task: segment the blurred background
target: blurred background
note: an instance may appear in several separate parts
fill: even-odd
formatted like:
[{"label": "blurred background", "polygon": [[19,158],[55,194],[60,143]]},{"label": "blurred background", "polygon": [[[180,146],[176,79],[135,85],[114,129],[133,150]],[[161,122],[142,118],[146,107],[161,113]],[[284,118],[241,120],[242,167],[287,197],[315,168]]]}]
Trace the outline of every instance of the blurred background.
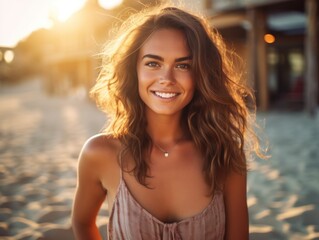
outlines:
[{"label": "blurred background", "polygon": [[[0,0],[0,192],[0,239],[73,239],[70,227],[70,215],[76,180],[77,157],[85,140],[102,129],[107,119],[88,98],[88,91],[93,86],[101,66],[100,54],[105,43],[113,34],[112,27],[117,26],[131,14],[145,7],[159,4],[160,0],[26,0]],[[268,160],[256,160],[252,163],[248,178],[248,200],[250,219],[250,239],[319,239],[319,121],[317,115],[319,98],[318,93],[318,0],[177,0],[172,2],[181,3],[186,7],[200,12],[207,17],[211,26],[217,28],[224,38],[228,46],[242,58],[245,67],[238,69],[255,90],[258,107],[257,117],[267,136],[272,157]],[[108,206],[104,204],[97,221],[102,234],[105,238],[108,215]]]}]

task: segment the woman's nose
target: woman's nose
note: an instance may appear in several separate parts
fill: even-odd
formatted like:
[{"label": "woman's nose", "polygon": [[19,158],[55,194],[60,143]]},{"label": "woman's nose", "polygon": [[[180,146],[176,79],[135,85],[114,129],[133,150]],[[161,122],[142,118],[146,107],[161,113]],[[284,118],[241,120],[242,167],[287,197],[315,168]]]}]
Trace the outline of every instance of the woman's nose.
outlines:
[{"label": "woman's nose", "polygon": [[160,76],[159,81],[160,84],[174,84],[176,83],[175,78],[173,72],[173,70],[169,69],[167,70]]}]

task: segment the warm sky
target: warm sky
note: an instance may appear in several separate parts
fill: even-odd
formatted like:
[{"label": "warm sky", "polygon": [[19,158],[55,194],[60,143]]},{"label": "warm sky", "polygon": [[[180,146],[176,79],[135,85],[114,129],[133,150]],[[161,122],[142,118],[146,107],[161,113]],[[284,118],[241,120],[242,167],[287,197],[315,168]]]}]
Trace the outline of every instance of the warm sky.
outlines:
[{"label": "warm sky", "polygon": [[[83,5],[86,0],[0,0],[0,46],[4,47],[14,47],[18,42],[20,40],[28,36],[33,31],[40,28],[49,28],[52,23],[49,16],[54,16],[61,21],[65,21],[70,15],[83,6]],[[122,2],[122,0],[99,0],[100,4],[106,8],[111,8]]]}]

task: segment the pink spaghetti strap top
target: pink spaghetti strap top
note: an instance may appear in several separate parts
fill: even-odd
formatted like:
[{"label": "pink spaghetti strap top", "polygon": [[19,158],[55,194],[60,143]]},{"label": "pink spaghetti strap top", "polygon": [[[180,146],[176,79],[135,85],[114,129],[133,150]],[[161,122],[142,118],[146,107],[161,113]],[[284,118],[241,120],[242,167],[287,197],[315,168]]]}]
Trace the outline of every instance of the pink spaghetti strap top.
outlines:
[{"label": "pink spaghetti strap top", "polygon": [[212,200],[208,206],[201,212],[192,217],[187,218],[178,222],[170,223],[165,223],[159,220],[142,207],[134,198],[131,194],[122,176],[120,182],[114,202],[113,207],[110,214],[108,228],[108,239],[111,240],[222,240],[224,236],[225,226],[225,213],[223,197],[221,192],[216,191]]}]

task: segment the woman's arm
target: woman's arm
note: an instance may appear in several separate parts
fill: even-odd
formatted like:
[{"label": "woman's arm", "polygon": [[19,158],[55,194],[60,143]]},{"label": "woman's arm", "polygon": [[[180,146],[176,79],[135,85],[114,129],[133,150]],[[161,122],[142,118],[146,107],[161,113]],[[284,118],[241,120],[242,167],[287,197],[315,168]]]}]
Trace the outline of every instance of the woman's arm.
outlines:
[{"label": "woman's arm", "polygon": [[249,240],[249,223],[247,203],[247,198],[246,196],[247,192],[246,188],[247,182],[247,178],[246,174],[241,175],[241,174],[232,171],[227,174],[225,181],[224,190],[224,195],[226,218],[226,223],[225,240]]},{"label": "woman's arm", "polygon": [[96,218],[100,208],[106,196],[106,192],[103,188],[99,177],[101,166],[101,161],[100,163],[99,158],[95,145],[94,140],[90,139],[84,146],[79,157],[78,172],[78,178],[75,198],[73,206],[72,221],[72,226],[74,234],[76,239],[81,240],[81,239],[86,240],[88,239],[93,240],[98,240],[102,239],[99,233],[98,229],[96,225]]}]

